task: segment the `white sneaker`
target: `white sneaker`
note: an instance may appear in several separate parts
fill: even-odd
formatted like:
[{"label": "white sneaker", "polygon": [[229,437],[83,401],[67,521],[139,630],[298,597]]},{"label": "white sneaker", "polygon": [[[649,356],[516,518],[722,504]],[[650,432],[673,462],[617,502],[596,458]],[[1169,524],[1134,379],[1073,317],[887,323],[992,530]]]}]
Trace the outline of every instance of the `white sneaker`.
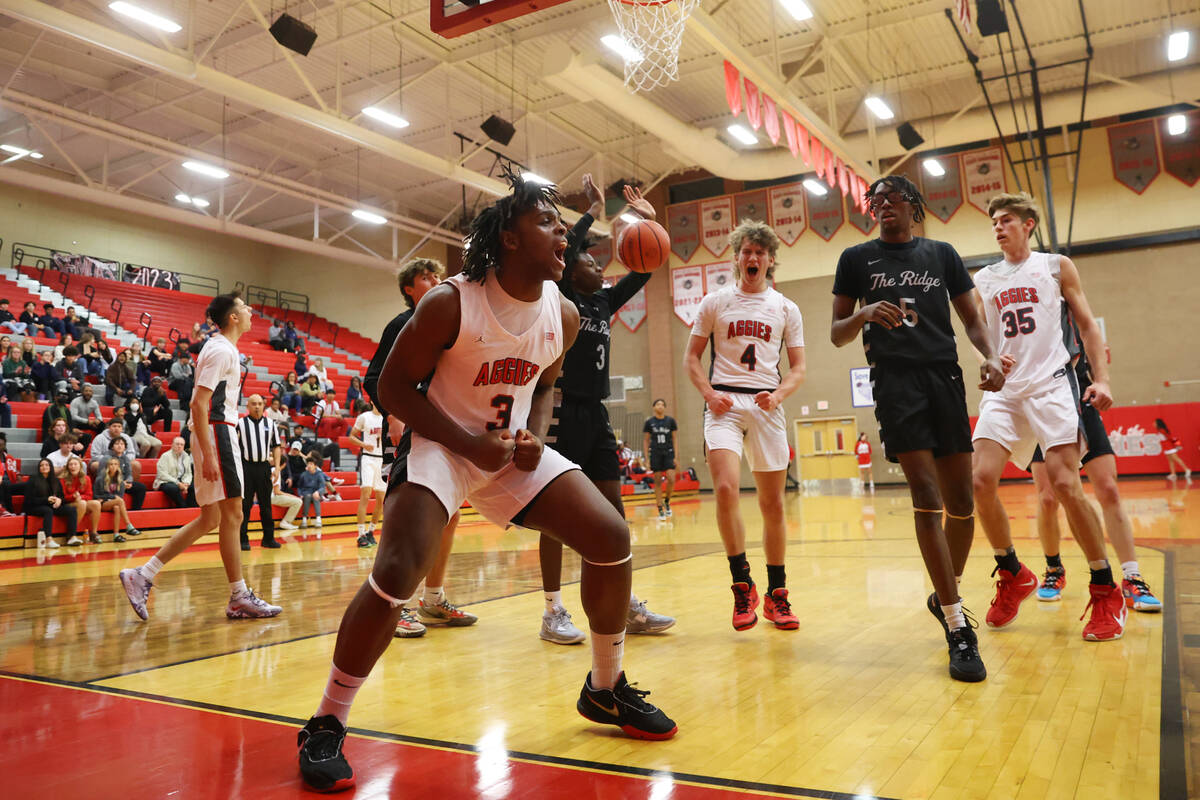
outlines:
[{"label": "white sneaker", "polygon": [[317,527],[322,527],[323,523],[322,519],[319,515],[315,520],[314,525]]},{"label": "white sneaker", "polygon": [[251,589],[232,597],[227,605],[226,614],[229,619],[246,618],[267,618],[276,616],[281,613],[283,608],[269,604],[256,596]]},{"label": "white sneaker", "polygon": [[558,644],[568,645],[584,642],[586,635],[572,623],[570,614],[563,607],[559,606],[552,611],[546,611],[543,615],[541,629],[539,635],[541,639]]},{"label": "white sneaker", "polygon": [[37,547],[44,549],[47,543],[47,537],[44,531],[40,530],[37,533]]},{"label": "white sneaker", "polygon": [[415,638],[423,636],[426,632],[426,626],[420,622],[412,609],[408,608],[402,608],[400,617],[397,623],[393,636],[396,638]]},{"label": "white sneaker", "polygon": [[667,630],[675,624],[675,618],[655,613],[647,609],[644,600],[635,604],[631,603],[628,611],[626,632],[630,634],[647,633],[657,633]]},{"label": "white sneaker", "polygon": [[285,530],[293,530],[297,529],[297,525],[290,522],[284,521],[280,521],[279,525],[280,529]]},{"label": "white sneaker", "polygon": [[80,546],[83,544],[83,540],[77,536],[71,536],[66,543],[69,546]]},{"label": "white sneaker", "polygon": [[51,549],[56,549],[60,548],[59,543],[51,536],[46,536],[46,546]]},{"label": "white sneaker", "polygon": [[308,526],[308,518],[306,517],[301,519],[299,528],[307,528]]},{"label": "white sneaker", "polygon": [[139,618],[143,620],[148,620],[147,602],[150,590],[153,585],[151,581],[145,578],[138,568],[121,569],[119,576],[128,599],[133,609]]}]

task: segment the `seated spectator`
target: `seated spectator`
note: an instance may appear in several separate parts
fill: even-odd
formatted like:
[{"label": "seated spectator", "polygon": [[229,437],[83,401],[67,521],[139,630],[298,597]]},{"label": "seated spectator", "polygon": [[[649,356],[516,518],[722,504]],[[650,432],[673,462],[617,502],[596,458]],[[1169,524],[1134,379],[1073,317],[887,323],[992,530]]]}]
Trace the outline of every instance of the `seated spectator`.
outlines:
[{"label": "seated spectator", "polygon": [[361,379],[355,375],[350,380],[346,395],[345,404],[345,409],[355,409],[357,401],[363,399],[363,391]]},{"label": "seated spectator", "polygon": [[278,527],[283,530],[293,530],[297,527],[294,523],[295,518],[301,509],[302,501],[297,495],[284,492],[282,488],[282,479],[283,467],[272,467],[272,488],[271,505],[285,508],[285,514]]},{"label": "seated spectator", "polygon": [[25,325],[25,334],[29,337],[37,335],[42,332],[39,327],[40,323],[36,310],[36,304],[32,301],[28,301],[24,304],[24,308],[18,320]]},{"label": "seated spectator", "polygon": [[302,512],[301,527],[307,527],[310,507],[315,515],[314,527],[322,527],[321,508],[321,499],[328,482],[327,476],[321,471],[315,458],[311,457],[307,460],[304,471],[297,478],[297,487],[302,503]]},{"label": "seated spectator", "polygon": [[79,351],[81,359],[86,374],[95,376],[99,378],[103,378],[108,365],[101,360],[96,345],[94,335],[89,331],[83,331],[76,346]]},{"label": "seated spectator", "polygon": [[618,440],[617,445],[617,452],[618,464],[621,474],[627,477],[629,464],[633,456],[632,450],[624,445],[623,441]]},{"label": "seated spectator", "polygon": [[70,427],[74,430],[88,431],[90,439],[105,428],[106,424],[102,418],[99,402],[94,397],[94,391],[91,384],[84,384],[79,396],[73,399],[68,406]]},{"label": "seated spectator", "polygon": [[265,416],[275,422],[285,438],[290,438],[292,434],[292,429],[291,420],[287,410],[283,406],[279,396],[272,397],[270,405],[265,412]]},{"label": "seated spectator", "polygon": [[123,351],[118,354],[115,362],[108,367],[105,373],[106,401],[108,405],[122,405],[129,399],[135,396],[135,382],[132,372],[127,366],[127,353]]},{"label": "seated spectator", "polygon": [[[64,351],[66,347],[75,345],[75,338],[69,333],[60,335],[58,344],[54,347],[54,361],[57,363],[62,360]],[[77,353],[78,355],[78,348],[76,348]]]},{"label": "seated spectator", "polygon": [[192,343],[203,341],[209,336],[213,329],[207,326],[209,325],[207,318],[201,323],[193,323],[189,336]]},{"label": "seated spectator", "polygon": [[136,396],[127,400],[124,406],[125,429],[133,439],[137,448],[138,458],[156,458],[162,447],[162,442],[150,432],[144,406]]},{"label": "seated spectator", "polygon": [[26,324],[17,320],[9,309],[10,301],[5,298],[0,298],[0,329],[8,330],[9,332],[24,335],[26,332]]},{"label": "seated spectator", "polygon": [[[138,536],[141,532],[132,526],[124,494],[131,493],[131,483],[125,478],[120,457],[115,455],[106,459],[103,472],[97,475],[94,485],[93,495],[101,501],[102,508],[112,511],[114,518],[114,531],[118,531],[123,519],[125,533],[131,536]],[[125,537],[117,538],[120,534],[115,532],[114,541],[126,541]],[[132,505],[135,510],[141,506],[135,497]],[[143,499],[145,489],[143,485],[142,490]],[[118,447],[121,442],[117,440]]]},{"label": "seated spectator", "polygon": [[290,446],[283,462],[283,471],[281,475],[281,485],[285,491],[298,494],[298,477],[304,471],[307,460],[300,440],[294,440]]},{"label": "seated spectator", "polygon": [[194,341],[185,335],[181,335],[175,340],[172,352],[172,359],[171,366],[173,366],[180,354],[186,352],[190,353]]},{"label": "seated spectator", "polygon": [[8,428],[12,426],[12,416],[11,407],[8,400],[7,391],[4,383],[0,381],[0,427]]},{"label": "seated spectator", "polygon": [[0,517],[10,517],[15,515],[12,497],[16,495],[24,496],[27,484],[21,476],[19,460],[7,452],[7,438],[5,433],[0,432],[0,508]]},{"label": "seated spectator", "polygon": [[301,408],[301,397],[299,393],[300,387],[298,381],[297,374],[294,370],[288,372],[283,380],[278,383],[278,396],[282,405],[297,413]]},{"label": "seated spectator", "polygon": [[54,308],[53,303],[43,303],[43,313],[39,318],[39,322],[42,327],[44,335],[51,338],[60,337],[63,333],[62,320],[53,314]]},{"label": "seated spectator", "polygon": [[150,378],[149,383],[140,396],[147,427],[152,431],[155,422],[161,422],[164,431],[170,430],[173,420],[173,412],[170,406],[170,402],[162,388],[164,379],[160,376],[156,375]]},{"label": "seated spectator", "polygon": [[[94,346],[96,357],[100,360],[101,368],[106,371],[108,366],[115,362],[116,356],[115,352],[98,332],[95,332]],[[133,366],[127,366],[131,373],[134,374]]]},{"label": "seated spectator", "polygon": [[96,435],[91,444],[89,451],[90,471],[94,476],[100,468],[102,463],[111,453],[112,442],[118,440],[124,440],[128,452],[133,453],[136,449],[134,441],[124,430],[124,421],[118,414],[110,420],[103,431]]},{"label": "seated spectator", "polygon": [[86,327],[78,316],[74,307],[69,307],[62,321],[63,331],[64,334],[70,334],[77,342],[81,337],[82,331]]},{"label": "seated spectator", "polygon": [[151,374],[147,358],[143,351],[142,341],[134,341],[127,350],[127,366],[134,371],[136,389],[140,390],[150,384]]},{"label": "seated spectator", "polygon": [[285,325],[282,336],[285,351],[296,353],[301,353],[305,352],[305,348],[299,334],[293,321],[288,321]]},{"label": "seated spectator", "polygon": [[69,433],[65,433],[57,440],[58,448],[45,454],[45,458],[49,460],[54,468],[56,474],[60,474],[65,467],[69,458],[75,454],[74,449],[79,439],[74,435]]},{"label": "seated spectator", "polygon": [[[102,543],[98,531],[102,506],[101,502],[93,497],[91,482],[88,477],[86,467],[82,459],[75,455],[71,455],[62,469],[58,471],[58,476],[62,484],[65,501],[75,506],[78,521],[87,520],[87,539],[94,544]],[[77,536],[67,541],[68,545],[76,546],[83,544],[83,540]],[[114,541],[124,540],[116,538],[119,529],[114,529]]]},{"label": "seated spectator", "polygon": [[194,387],[194,369],[192,365],[191,355],[186,351],[177,354],[177,359],[173,362],[168,375],[168,387],[177,393],[181,403],[185,408],[189,405]]},{"label": "seated spectator", "polygon": [[653,476],[641,463],[640,459],[635,456],[631,460],[629,465],[628,476],[635,484],[641,484],[653,489]]},{"label": "seated spectator", "polygon": [[58,548],[60,544],[52,537],[54,516],[62,517],[66,523],[68,540],[75,537],[77,533],[77,513],[74,504],[65,503],[62,485],[55,475],[51,463],[44,458],[39,461],[36,474],[27,482],[24,507],[26,516],[39,521],[41,525],[37,535],[38,547]]},{"label": "seated spectator", "polygon": [[171,448],[158,459],[155,479],[152,488],[163,492],[175,507],[197,507],[193,482],[193,459],[186,451],[184,439],[178,436],[173,439]]},{"label": "seated spectator", "polygon": [[55,367],[52,350],[42,350],[39,355],[38,359],[31,369],[31,375],[40,400],[46,400],[53,396],[56,379]]},{"label": "seated spectator", "polygon": [[156,374],[165,375],[169,370],[174,359],[172,352],[168,350],[166,338],[158,337],[155,342],[147,357],[151,373]]},{"label": "seated spectator", "polygon": [[61,433],[54,433],[54,425],[56,421],[62,420],[63,424],[61,428],[62,434],[71,429],[71,419],[66,392],[57,392],[54,397],[54,401],[48,405],[43,413],[41,429],[43,445],[48,441],[53,442],[49,449],[57,449],[57,438]]},{"label": "seated spectator", "polygon": [[23,395],[34,391],[34,385],[31,375],[31,369],[22,356],[21,346],[13,345],[7,349],[7,355],[0,364],[0,370],[2,370],[4,384],[10,396],[19,398]]},{"label": "seated spectator", "polygon": [[307,378],[308,376],[313,375],[317,376],[320,382],[323,391],[328,391],[333,389],[333,382],[329,379],[327,369],[324,364],[322,358],[318,357],[313,362],[303,377]]},{"label": "seated spectator", "polygon": [[127,447],[126,438],[113,439],[110,445],[110,460],[115,459],[119,461],[124,479],[125,493],[130,497],[129,504],[131,510],[141,510],[148,487],[140,481],[140,467],[133,455],[134,451]]},{"label": "seated spectator", "polygon": [[273,319],[268,331],[268,342],[273,349],[279,351],[284,351],[286,347],[283,337],[284,327],[279,320]]},{"label": "seated spectator", "polygon": [[293,369],[303,377],[308,371],[307,358],[305,353],[302,351],[297,351],[293,367]]},{"label": "seated spectator", "polygon": [[79,359],[79,352],[72,344],[63,348],[63,358],[55,364],[56,391],[60,389],[67,391],[70,396],[74,396],[80,392],[85,380],[84,368]]},{"label": "seated spectator", "polygon": [[315,375],[309,375],[299,388],[300,404],[300,411],[307,413],[312,413],[314,408],[324,395],[324,392],[321,386],[319,377]]},{"label": "seated spectator", "polygon": [[26,337],[22,340],[21,347],[21,352],[22,358],[31,369],[36,364],[39,359],[38,353],[36,349],[36,344],[32,335]]}]

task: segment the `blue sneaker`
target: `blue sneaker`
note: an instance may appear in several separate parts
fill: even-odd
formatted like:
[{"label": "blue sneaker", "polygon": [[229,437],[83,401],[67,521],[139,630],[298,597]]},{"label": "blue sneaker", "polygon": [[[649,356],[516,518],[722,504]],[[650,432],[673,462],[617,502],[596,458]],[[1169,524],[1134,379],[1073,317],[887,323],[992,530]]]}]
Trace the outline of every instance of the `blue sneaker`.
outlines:
[{"label": "blue sneaker", "polygon": [[1065,584],[1065,568],[1047,568],[1040,586],[1037,591],[1037,600],[1045,602],[1056,602],[1061,600],[1061,594]]},{"label": "blue sneaker", "polygon": [[1152,593],[1145,581],[1139,576],[1135,576],[1122,581],[1122,587],[1126,606],[1142,612],[1162,612],[1162,603]]}]

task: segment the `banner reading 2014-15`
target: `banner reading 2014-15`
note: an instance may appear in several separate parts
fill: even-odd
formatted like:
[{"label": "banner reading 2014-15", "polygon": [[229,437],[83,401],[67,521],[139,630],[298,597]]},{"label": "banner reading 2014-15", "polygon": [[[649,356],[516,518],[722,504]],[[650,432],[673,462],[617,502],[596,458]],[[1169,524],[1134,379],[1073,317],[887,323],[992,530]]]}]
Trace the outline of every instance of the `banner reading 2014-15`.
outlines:
[{"label": "banner reading 2014-15", "polygon": [[1005,191],[1005,180],[1003,172],[1003,158],[1000,148],[990,148],[982,150],[969,152],[961,154],[962,170],[965,180],[968,202],[986,216],[988,203],[992,197]]}]

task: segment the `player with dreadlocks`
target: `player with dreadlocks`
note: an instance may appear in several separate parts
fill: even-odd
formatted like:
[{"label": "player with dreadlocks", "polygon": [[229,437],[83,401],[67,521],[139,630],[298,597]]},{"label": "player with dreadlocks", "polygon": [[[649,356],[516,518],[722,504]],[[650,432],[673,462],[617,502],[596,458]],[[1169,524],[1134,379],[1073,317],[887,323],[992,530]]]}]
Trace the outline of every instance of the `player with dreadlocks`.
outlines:
[{"label": "player with dreadlocks", "polygon": [[975,682],[987,677],[971,621],[964,613],[958,587],[970,550],[974,529],[971,432],[950,313],[952,303],[972,343],[983,356],[980,389],[994,392],[1004,385],[1004,373],[988,335],[982,301],[956,250],[946,243],[913,236],[913,224],[924,220],[924,201],[916,186],[904,176],[887,176],[872,183],[865,197],[880,223],[880,238],[844,250],[837,265],[830,339],[840,348],[854,340],[861,329],[871,376],[881,439],[887,460],[900,463],[910,489],[918,545],[935,591],[927,600],[928,609],[942,623],[949,647],[949,673],[956,680]]},{"label": "player with dreadlocks", "polygon": [[554,283],[562,278],[567,241],[553,189],[509,174],[513,190],[474,219],[466,243],[463,272],[429,291],[397,338],[379,379],[380,402],[414,432],[405,471],[392,473],[385,503],[384,531],[371,573],[350,604],[339,628],[330,677],[318,709],[298,735],[300,771],[308,786],[321,792],[353,787],[354,773],[342,752],[352,700],[391,640],[404,599],[410,597],[435,556],[443,528],[465,499],[487,519],[503,526],[516,524],[546,533],[579,552],[583,560],[581,595],[592,631],[593,666],[581,690],[576,709],[590,721],[616,725],[635,738],[666,739],[676,734],[675,722],[644,699],[648,692],[631,687],[621,668],[632,571],[629,531],[625,521],[575,465],[540,442],[550,422],[553,385],[580,323],[577,309],[563,298]]}]

